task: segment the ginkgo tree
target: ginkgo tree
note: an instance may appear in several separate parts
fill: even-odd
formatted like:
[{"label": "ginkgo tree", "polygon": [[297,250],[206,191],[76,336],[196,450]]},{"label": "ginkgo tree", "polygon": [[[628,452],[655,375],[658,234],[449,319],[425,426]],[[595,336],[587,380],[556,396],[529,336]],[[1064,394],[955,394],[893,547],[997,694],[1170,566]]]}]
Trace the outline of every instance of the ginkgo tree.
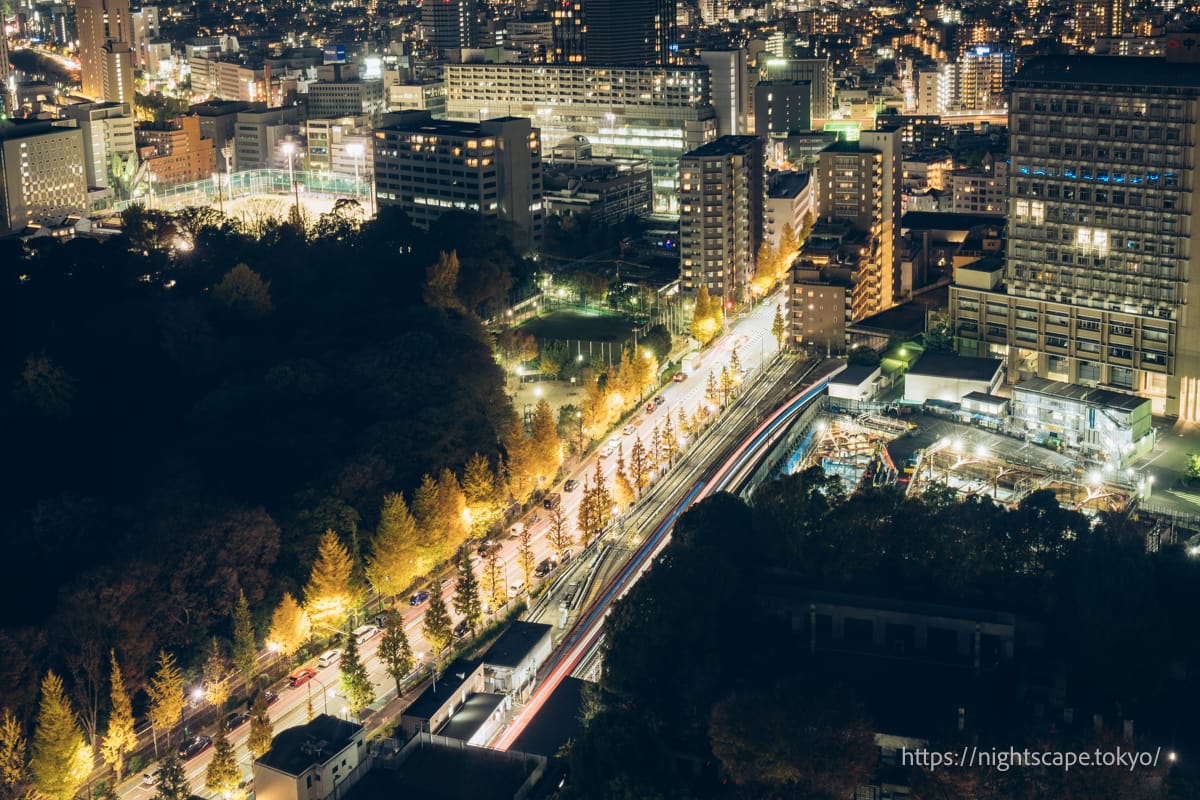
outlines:
[{"label": "ginkgo tree", "polygon": [[354,594],[352,586],[353,562],[347,549],[333,530],[326,530],[320,541],[317,557],[313,565],[309,580],[304,589],[305,608],[312,623],[338,629],[343,626],[354,604]]}]

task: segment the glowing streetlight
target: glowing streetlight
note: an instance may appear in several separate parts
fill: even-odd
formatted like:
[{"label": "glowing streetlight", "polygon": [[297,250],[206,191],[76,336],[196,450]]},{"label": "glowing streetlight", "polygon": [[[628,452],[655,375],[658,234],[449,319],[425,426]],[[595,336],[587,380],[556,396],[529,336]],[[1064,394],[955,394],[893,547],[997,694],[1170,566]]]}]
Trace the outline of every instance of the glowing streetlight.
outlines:
[{"label": "glowing streetlight", "polygon": [[285,141],[281,146],[281,150],[288,157],[289,175],[289,179],[294,193],[297,216],[299,213],[299,203],[298,186],[295,179],[294,170],[294,156],[296,152],[296,146],[294,142],[290,141]]},{"label": "glowing streetlight", "polygon": [[[365,148],[362,142],[351,142],[346,145],[346,151],[354,160],[356,197],[361,194],[360,166],[359,162],[361,158],[365,168]],[[373,213],[371,198],[369,191],[368,202],[368,215],[372,217]]]}]

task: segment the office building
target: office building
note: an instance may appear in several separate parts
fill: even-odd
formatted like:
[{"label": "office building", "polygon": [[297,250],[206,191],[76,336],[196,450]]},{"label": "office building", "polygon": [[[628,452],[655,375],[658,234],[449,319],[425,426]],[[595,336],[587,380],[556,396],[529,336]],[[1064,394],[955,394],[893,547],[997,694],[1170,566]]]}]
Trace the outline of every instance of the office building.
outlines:
[{"label": "office building", "polygon": [[383,81],[379,79],[366,79],[358,77],[358,66],[351,64],[330,64],[318,67],[318,80],[309,85],[307,97],[307,115],[311,118],[329,118],[366,115],[375,123],[380,119],[385,110]]},{"label": "office building", "polygon": [[554,64],[583,64],[585,59],[585,26],[583,12],[583,0],[560,0],[551,7],[552,33],[551,48],[547,54],[547,62]]},{"label": "office building", "polygon": [[434,120],[428,112],[389,114],[375,134],[374,169],[379,206],[393,205],[401,207],[417,226],[426,228],[445,212],[456,209],[498,218],[517,245],[528,248],[542,239],[543,215],[540,131],[527,119],[503,117],[472,123]]},{"label": "office building", "polygon": [[441,52],[455,49],[479,47],[478,10],[476,0],[421,0],[421,19],[428,44]]},{"label": "office building", "polygon": [[649,159],[654,173],[655,212],[676,213],[678,206],[678,167],[680,155],[715,139],[717,123],[711,100],[709,68],[702,66],[652,68],[498,64],[451,64],[446,66],[447,112],[449,119],[474,122],[496,116],[522,116],[534,118],[543,138],[551,147],[581,134],[590,141],[596,156]]},{"label": "office building", "polygon": [[1074,23],[1076,35],[1076,44],[1084,46],[1094,44],[1097,39],[1108,37],[1120,37],[1124,31],[1125,5],[1124,0],[1077,0],[1074,5]]},{"label": "office building", "polygon": [[373,142],[369,118],[361,115],[356,117],[346,117],[334,119],[308,119],[305,125],[307,169],[319,172],[329,172],[365,178],[373,174]]},{"label": "office building", "polygon": [[267,96],[266,72],[262,64],[254,66],[243,63],[234,57],[221,57],[197,51],[188,59],[193,89],[196,94],[219,100],[249,102],[264,102]]},{"label": "office building", "polygon": [[74,120],[26,122],[19,123],[0,120],[0,233],[20,231],[30,225],[56,221],[69,214],[84,214],[87,209],[87,186],[83,137]]},{"label": "office building", "polygon": [[1008,185],[1008,242],[1003,286],[993,289],[956,286],[951,289],[951,308],[963,351],[1007,356],[1009,378],[1034,377],[1135,393],[1151,400],[1153,411],[1191,421],[1200,420],[1200,283],[1192,278],[1200,258],[1200,229],[1193,213],[1194,174],[1200,106],[1200,64],[1154,58],[1079,56],[1038,58],[1029,63],[1014,77]]},{"label": "office building", "polygon": [[861,276],[871,287],[864,299],[872,314],[896,304],[899,276],[898,227],[901,209],[902,187],[901,173],[902,159],[899,131],[861,131],[859,141],[838,141],[819,153],[817,203],[819,216],[826,220],[846,220],[853,230],[870,234],[870,248],[867,266],[859,272]]},{"label": "office building", "polygon": [[444,117],[446,112],[446,89],[443,81],[430,81],[415,83],[394,83],[387,86],[387,111],[394,112],[413,110],[429,111],[435,117]]},{"label": "office building", "polygon": [[132,162],[135,167],[137,153],[134,122],[129,105],[114,103],[82,103],[69,106],[64,110],[67,118],[75,120],[83,140],[85,173],[88,187],[92,189],[111,189],[114,181],[114,168],[119,172]]},{"label": "office building", "polygon": [[618,224],[631,216],[646,217],[652,212],[652,173],[649,162],[643,159],[598,158],[593,156],[591,145],[582,136],[554,147],[543,166],[543,195],[547,213],[561,215],[587,214],[595,222],[607,225]]},{"label": "office building", "polygon": [[784,139],[811,129],[811,107],[812,93],[811,84],[806,81],[780,81],[759,81],[755,88],[754,103],[754,134],[764,139]]},{"label": "office building", "polygon": [[740,49],[701,51],[699,61],[710,69],[712,102],[717,116],[717,132],[719,136],[742,135],[750,132],[750,117],[751,101],[748,89],[748,77],[745,51]]},{"label": "office building", "polygon": [[199,118],[201,137],[212,140],[217,153],[218,170],[223,172],[231,171],[234,159],[234,148],[236,137],[237,121],[239,113],[255,108],[262,109],[266,107],[264,103],[254,104],[243,101],[233,101],[214,100],[193,105],[188,110]]},{"label": "office building", "polygon": [[680,244],[683,292],[693,296],[701,286],[707,286],[710,297],[723,299],[726,303],[742,301],[755,272],[755,260],[763,235],[764,176],[763,141],[754,136],[726,136],[685,154],[680,160]]},{"label": "office building", "polygon": [[107,102],[134,103],[132,33],[129,0],[77,0],[76,13],[82,92],[88,98]]},{"label": "office building", "polygon": [[271,168],[288,168],[287,158],[280,152],[279,146],[282,142],[291,140],[299,135],[299,111],[296,106],[241,111],[237,114],[234,147],[234,169],[238,171]]},{"label": "office building", "polygon": [[832,117],[834,89],[832,69],[828,58],[768,58],[759,58],[758,69],[758,81],[807,81],[811,87],[811,103],[810,107],[812,119],[826,120]]},{"label": "office building", "polygon": [[200,132],[200,118],[194,115],[188,115],[160,123],[144,123],[136,128],[136,138],[139,155],[147,167],[151,182],[157,187],[163,188],[210,178],[216,170],[216,153],[212,140],[203,138]]}]

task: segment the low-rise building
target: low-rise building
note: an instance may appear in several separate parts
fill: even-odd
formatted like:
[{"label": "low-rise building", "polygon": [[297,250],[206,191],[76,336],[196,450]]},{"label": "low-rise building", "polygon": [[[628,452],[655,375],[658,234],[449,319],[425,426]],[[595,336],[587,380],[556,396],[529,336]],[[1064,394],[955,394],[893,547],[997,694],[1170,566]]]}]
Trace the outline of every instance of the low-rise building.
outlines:
[{"label": "low-rise building", "polygon": [[539,667],[548,659],[552,649],[552,625],[517,621],[509,626],[483,656],[485,686],[488,691],[503,694],[519,693],[531,684]]},{"label": "low-rise building", "polygon": [[1012,391],[1012,424],[1037,437],[1052,435],[1067,445],[1124,467],[1153,448],[1154,442],[1150,399],[1126,393],[1093,388],[1040,378],[1032,378],[1016,383]]},{"label": "low-rise building", "polygon": [[997,359],[926,352],[909,369],[905,376],[904,399],[911,402],[925,402],[931,400],[954,403],[960,402],[963,397],[972,392],[995,394],[1003,379],[1003,360]]},{"label": "low-rise building", "polygon": [[1002,159],[993,160],[989,159],[990,164],[976,168],[969,168],[947,172],[945,176],[946,187],[952,195],[952,212],[965,214],[1005,216],[1007,209],[1008,163]]},{"label": "low-rise building", "polygon": [[147,165],[151,179],[157,186],[164,187],[202,180],[210,177],[216,170],[216,154],[212,140],[201,137],[199,116],[188,115],[161,123],[146,123],[137,128],[136,133],[139,155]]},{"label": "low-rise building", "polygon": [[418,696],[401,714],[400,725],[405,738],[411,737],[419,732],[437,733],[472,696],[484,690],[484,666],[482,662],[461,659],[452,663],[439,674],[436,681]]},{"label": "low-rise building", "polygon": [[369,763],[364,750],[364,729],[362,725],[325,714],[321,714],[308,723],[279,731],[274,738],[269,751],[254,761],[252,767],[256,799],[262,800],[321,800],[340,796],[344,784],[357,779],[360,765],[367,769]]}]

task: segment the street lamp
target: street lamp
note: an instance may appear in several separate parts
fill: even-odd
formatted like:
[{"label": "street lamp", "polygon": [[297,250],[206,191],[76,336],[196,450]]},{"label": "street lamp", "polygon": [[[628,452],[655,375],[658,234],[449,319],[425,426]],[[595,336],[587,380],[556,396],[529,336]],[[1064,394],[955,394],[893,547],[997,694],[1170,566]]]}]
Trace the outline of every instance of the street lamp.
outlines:
[{"label": "street lamp", "polygon": [[361,196],[361,180],[359,166],[359,159],[363,157],[364,152],[364,148],[361,142],[349,142],[345,146],[346,153],[352,157],[354,161],[355,181],[355,187],[356,201]]},{"label": "street lamp", "polygon": [[314,676],[315,677],[310,678],[310,682],[308,685],[308,697],[310,708],[311,706],[311,682],[315,682],[321,687],[322,692],[324,712],[328,717],[328,697],[334,693],[326,687],[323,682]]},{"label": "street lamp", "polygon": [[281,150],[288,156],[289,176],[289,181],[293,190],[297,215],[299,215],[299,205],[298,184],[296,183],[294,171],[294,156],[296,152],[296,146],[294,142],[290,141],[286,141],[281,146]]}]

